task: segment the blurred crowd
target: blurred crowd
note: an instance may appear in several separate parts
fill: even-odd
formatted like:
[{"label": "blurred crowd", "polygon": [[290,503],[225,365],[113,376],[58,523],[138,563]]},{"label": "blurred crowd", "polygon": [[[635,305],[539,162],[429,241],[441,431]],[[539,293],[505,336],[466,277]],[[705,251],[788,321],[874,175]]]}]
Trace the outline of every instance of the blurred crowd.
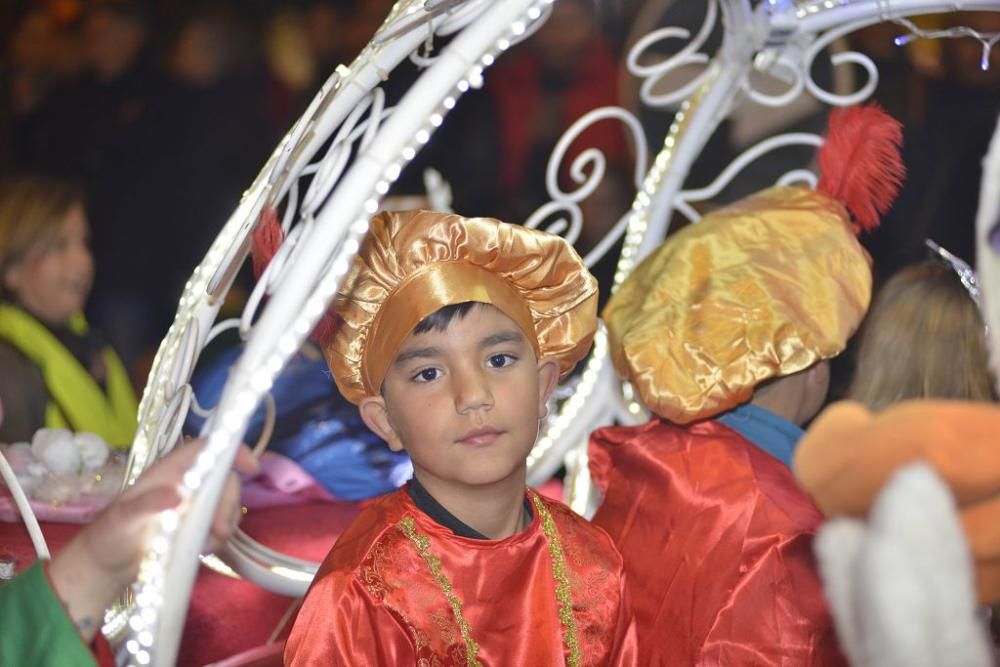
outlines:
[{"label": "blurred crowd", "polygon": [[[182,286],[266,158],[337,64],[349,64],[392,8],[390,0],[174,0],[12,0],[0,6],[0,175],[29,172],[71,180],[84,190],[96,273],[86,313],[120,354],[140,385],[152,354],[171,321]],[[396,187],[419,193],[425,166],[439,170],[453,189],[455,212],[521,221],[548,199],[544,176],[548,156],[567,127],[589,109],[621,103],[639,114],[654,151],[663,138],[672,110],[639,109],[635,79],[626,74],[623,55],[634,41],[656,26],[680,25],[696,31],[705,13],[693,3],[560,0],[547,24],[489,71],[484,88],[469,93]],[[930,235],[970,262],[979,165],[1000,104],[1000,60],[994,52],[989,71],[979,69],[980,46],[975,40],[919,41],[903,49],[893,45],[900,26],[886,24],[854,34],[851,45],[874,57],[883,75],[875,97],[905,124],[909,179],[896,208],[870,243],[881,276],[922,257],[922,238]],[[585,146],[598,146],[609,159],[610,173],[596,193],[584,202],[585,225],[579,245],[591,247],[628,207],[632,194],[633,145],[620,124],[606,120],[592,127],[569,151],[570,161]],[[703,186],[746,144],[746,123],[724,123],[693,170],[689,183]],[[1000,13],[967,14],[927,19],[937,28],[950,21],[996,31]],[[420,71],[405,62],[385,86],[389,104],[397,102]],[[826,110],[817,107],[784,123],[790,129],[821,127]],[[683,45],[670,39],[654,47],[652,57],[664,57]],[[595,268],[599,279],[609,282],[614,258]],[[827,63],[817,65],[817,78],[837,79]],[[705,46],[709,53],[718,43],[718,29]],[[775,178],[758,165],[761,178]]]}]

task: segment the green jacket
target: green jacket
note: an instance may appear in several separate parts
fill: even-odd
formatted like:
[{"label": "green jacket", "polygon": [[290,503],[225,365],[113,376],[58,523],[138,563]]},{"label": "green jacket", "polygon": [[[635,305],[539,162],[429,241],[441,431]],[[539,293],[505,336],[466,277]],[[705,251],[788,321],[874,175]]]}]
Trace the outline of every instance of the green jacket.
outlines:
[{"label": "green jacket", "polygon": [[71,667],[84,666],[89,667],[97,664],[92,653],[81,637],[53,591],[44,572],[42,561],[38,561],[7,584],[0,584],[0,666]]}]

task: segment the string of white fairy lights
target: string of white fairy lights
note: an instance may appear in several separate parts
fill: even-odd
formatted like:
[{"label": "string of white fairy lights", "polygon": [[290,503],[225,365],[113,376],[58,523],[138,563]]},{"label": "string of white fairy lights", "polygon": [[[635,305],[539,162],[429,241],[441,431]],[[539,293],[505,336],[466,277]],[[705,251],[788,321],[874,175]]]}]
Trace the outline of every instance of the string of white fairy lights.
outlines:
[{"label": "string of white fairy lights", "polygon": [[[953,39],[970,38],[979,41],[982,46],[982,54],[979,67],[984,71],[988,71],[992,49],[1000,40],[1000,32],[981,32],[969,26],[955,26],[939,29],[923,29],[907,18],[893,15],[899,9],[893,7],[891,0],[876,0],[880,18],[884,21],[893,23],[905,29],[907,33],[894,38],[895,46],[902,46],[919,39]],[[799,4],[796,9],[796,17],[800,19],[814,13],[834,9],[838,7],[851,4],[851,0],[819,0],[812,2]],[[781,5],[783,0],[768,0],[770,5]],[[956,11],[962,8],[957,3],[952,9]]]},{"label": "string of white fairy lights", "polygon": [[[297,315],[279,337],[276,348],[267,353],[263,363],[256,366],[243,386],[233,389],[234,400],[221,411],[204,449],[191,469],[182,478],[181,493],[185,498],[195,496],[220,464],[230,459],[230,444],[237,441],[259,396],[268,390],[287,359],[295,350],[325,310],[349,265],[348,259],[357,251],[359,240],[367,230],[369,216],[376,212],[380,198],[398,177],[404,165],[414,158],[421,144],[425,144],[460,96],[481,81],[483,70],[525,32],[530,24],[540,18],[544,8],[554,0],[537,0],[526,7],[524,16],[507,24],[503,34],[487,47],[437,106],[435,111],[426,115],[424,125],[401,150],[399,158],[387,165],[365,201],[359,216],[351,223],[346,237],[331,259],[329,266]],[[126,645],[130,664],[167,664],[174,655],[175,646],[159,646],[155,652],[160,608],[164,605],[167,563],[169,559],[181,557],[175,550],[175,536],[180,526],[180,515],[175,510],[161,514],[157,532],[143,561],[138,579],[133,587],[136,605],[128,621],[129,635]],[[271,307],[281,302],[276,293]]]},{"label": "string of white fairy lights", "polygon": [[984,71],[989,70],[991,51],[1000,39],[1000,32],[980,32],[968,26],[959,26],[936,30],[926,30],[921,28],[908,19],[904,18],[892,19],[893,23],[906,29],[908,33],[894,38],[894,42],[898,47],[918,39],[939,39],[972,38],[978,40],[982,46],[982,54],[979,67]]},{"label": "string of white fairy lights", "polygon": [[[467,77],[459,81],[454,95],[445,99],[442,109],[429,117],[430,125],[417,132],[412,143],[403,148],[401,160],[386,167],[385,177],[377,183],[371,199],[365,201],[363,217],[354,221],[347,239],[323,280],[309,299],[288,335],[279,340],[279,354],[268,357],[251,382],[251,394],[266,389],[284,364],[280,357],[294,349],[295,341],[322,312],[346,267],[343,256],[356,249],[358,240],[367,228],[367,214],[373,212],[380,197],[399,174],[400,168],[414,156],[461,94],[481,80],[483,67],[490,65],[497,54],[505,49],[530,26],[531,20],[513,24],[512,34],[496,42],[498,48],[482,56],[481,63],[473,66]],[[148,664],[154,637],[156,612],[162,602],[162,571],[153,564],[157,561],[162,565],[173,545],[167,539],[177,528],[177,515],[168,513],[162,520],[160,540],[154,540],[152,553],[147,563],[151,568],[145,570],[135,591],[138,599],[137,611],[129,620],[132,636],[128,647],[131,658],[140,664]],[[668,169],[674,142],[690,111],[690,102],[685,102],[665,142],[664,151],[658,156],[644,185],[633,204],[623,251],[615,278],[616,286],[623,280],[638,258],[638,248],[649,222],[651,196],[659,189],[659,182]],[[606,354],[606,341],[598,340],[584,376],[583,385],[566,407],[536,448],[541,454],[574,421],[592,389]],[[205,456],[185,478],[185,486],[193,493],[221,457],[225,438],[210,438]],[[226,423],[223,430],[236,430],[251,402],[249,394],[243,403],[219,418]],[[543,0],[532,5],[527,18],[534,19],[551,0]],[[141,583],[144,578],[147,584],[158,578],[160,586],[145,587]]]}]

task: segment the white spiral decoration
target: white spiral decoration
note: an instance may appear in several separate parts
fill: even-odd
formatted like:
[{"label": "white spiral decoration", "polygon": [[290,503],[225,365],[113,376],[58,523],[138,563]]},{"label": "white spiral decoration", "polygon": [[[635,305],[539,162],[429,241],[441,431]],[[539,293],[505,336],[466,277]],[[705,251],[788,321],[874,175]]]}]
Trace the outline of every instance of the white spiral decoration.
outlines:
[{"label": "white spiral decoration", "polygon": [[[129,462],[128,483],[174,443],[189,408],[208,417],[205,450],[184,477],[182,508],[163,513],[133,591],[136,604],[111,611],[105,633],[128,629],[126,647],[130,664],[172,665],[199,559],[195,557],[250,416],[269,392],[272,382],[322,316],[366,233],[369,219],[393,183],[468,89],[481,84],[484,71],[506,50],[538,28],[549,14],[552,0],[400,0],[374,38],[350,66],[338,68],[268,160],[185,287],[175,319],[159,349],[139,410],[140,425]],[[620,108],[597,109],[575,123],[558,144],[545,173],[550,200],[527,220],[576,241],[584,221],[579,204],[592,194],[606,174],[606,157],[594,149],[585,150],[567,168],[575,187],[564,192],[557,181],[570,144],[593,122],[623,122],[636,145],[635,198],[629,210],[585,259],[591,266],[624,235],[613,290],[664,237],[675,212],[697,220],[693,203],[710,199],[759,156],[785,145],[817,145],[815,135],[784,135],[767,140],[743,153],[706,188],[682,190],[689,168],[721,120],[745,99],[781,107],[804,90],[828,105],[850,104],[868,97],[878,83],[876,66],[859,53],[834,54],[833,66],[858,65],[868,73],[857,91],[845,94],[822,90],[809,74],[816,57],[839,37],[871,23],[909,15],[952,10],[954,4],[927,0],[812,0],[798,4],[785,0],[708,0],[704,21],[695,36],[680,28],[659,28],[637,42],[626,58],[631,72],[642,80],[640,97],[648,106],[678,108],[659,151],[651,162],[639,120]],[[574,508],[585,513],[597,507],[587,470],[586,441],[593,428],[614,421],[636,421],[645,415],[628,388],[617,380],[609,362],[608,336],[602,327],[582,373],[559,389],[560,399],[528,461],[532,484],[543,481],[562,465],[568,466],[567,486]],[[303,594],[317,565],[276,552],[239,533],[223,555],[227,567],[269,589],[290,595]],[[258,283],[241,318],[216,322],[220,305],[248,253],[251,235],[265,207],[279,213],[286,239]],[[188,383],[200,352],[213,337],[235,328],[247,343],[217,406],[197,406]],[[408,56],[427,68],[394,110],[386,108],[379,85]],[[755,69],[788,81],[788,88],[775,96],[758,92],[748,80]],[[672,39],[690,40],[663,62],[649,62],[651,47]],[[720,51],[711,55],[700,52],[720,16],[724,30]],[[672,91],[660,92],[667,76],[692,66],[698,73]],[[962,8],[1000,10],[1000,0],[965,2]],[[811,181],[809,171],[793,170],[780,182]],[[994,312],[994,331],[1000,331],[998,302],[984,284]],[[434,40],[448,36],[451,42],[434,54]],[[300,193],[300,178],[307,177],[310,184]]]}]

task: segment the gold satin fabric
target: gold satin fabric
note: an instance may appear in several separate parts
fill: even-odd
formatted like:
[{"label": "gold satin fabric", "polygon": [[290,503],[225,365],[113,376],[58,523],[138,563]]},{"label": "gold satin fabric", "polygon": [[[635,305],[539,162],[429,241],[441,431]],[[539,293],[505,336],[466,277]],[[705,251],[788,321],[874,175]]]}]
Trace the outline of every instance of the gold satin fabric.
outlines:
[{"label": "gold satin fabric", "polygon": [[870,259],[850,228],[848,213],[839,202],[803,187],[773,187],[704,216],[702,220],[669,236],[663,245],[641,263],[602,312],[609,331],[611,351],[616,370],[634,385],[644,403],[656,414],[675,423],[685,423],[714,416],[750,399],[755,386],[767,379],[794,373],[841,352],[869,306],[872,282]]},{"label": "gold satin fabric", "polygon": [[564,375],[587,353],[596,329],[597,283],[573,248],[564,239],[550,234],[488,218],[470,218],[430,211],[383,212],[372,219],[369,232],[333,305],[340,321],[337,331],[323,351],[342,395],[354,403],[378,393],[385,374],[403,341],[420,321],[445,306],[471,301],[492,304],[516,322],[532,340],[538,355],[556,358]]}]

